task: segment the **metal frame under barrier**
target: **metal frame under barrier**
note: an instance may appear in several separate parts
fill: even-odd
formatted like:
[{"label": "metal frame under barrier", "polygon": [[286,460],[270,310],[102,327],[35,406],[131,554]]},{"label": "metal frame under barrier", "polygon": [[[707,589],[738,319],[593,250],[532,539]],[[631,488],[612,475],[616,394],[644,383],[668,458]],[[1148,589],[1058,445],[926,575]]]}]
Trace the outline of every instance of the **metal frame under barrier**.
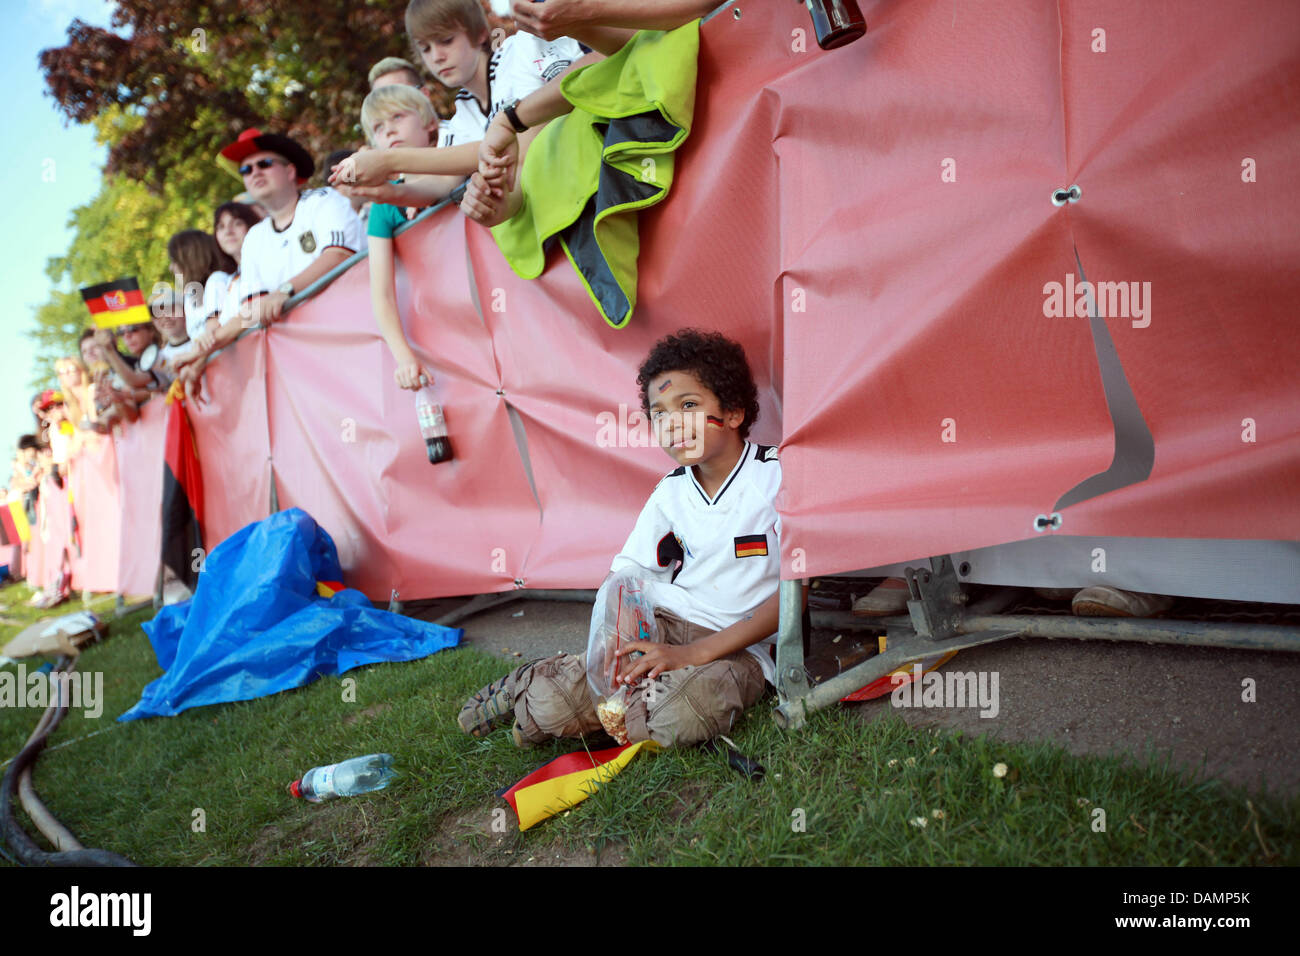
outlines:
[{"label": "metal frame under barrier", "polygon": [[1094,618],[1048,615],[998,615],[1024,592],[1020,589],[1004,588],[970,608],[948,555],[930,559],[931,569],[906,568],[909,589],[908,616],[873,619],[856,618],[846,611],[816,614],[817,622],[844,629],[886,629],[886,651],[815,685],[804,665],[802,580],[783,580],[780,585],[780,622],[776,662],[779,705],[773,714],[777,725],[785,729],[799,729],[811,712],[822,709],[907,663],[938,653],[965,649],[1014,637],[1036,637],[1139,642],[1259,650],[1300,651],[1300,628],[1259,625],[1243,625],[1158,619]]}]

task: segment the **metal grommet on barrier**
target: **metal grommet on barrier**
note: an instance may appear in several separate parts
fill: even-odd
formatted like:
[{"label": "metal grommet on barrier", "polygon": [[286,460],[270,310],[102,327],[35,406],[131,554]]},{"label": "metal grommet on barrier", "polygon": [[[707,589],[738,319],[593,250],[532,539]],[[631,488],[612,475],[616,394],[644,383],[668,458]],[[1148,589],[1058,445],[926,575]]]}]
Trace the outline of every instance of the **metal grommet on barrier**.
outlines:
[{"label": "metal grommet on barrier", "polygon": [[525,588],[525,581],[521,578],[516,578],[513,583],[515,589],[521,589]]},{"label": "metal grommet on barrier", "polygon": [[741,9],[738,7],[733,7],[733,18],[737,20],[741,19]]},{"label": "metal grommet on barrier", "polygon": [[1057,188],[1052,193],[1051,200],[1054,206],[1062,206],[1067,203],[1073,203],[1078,202],[1081,196],[1081,189],[1076,183],[1067,188]]},{"label": "metal grommet on barrier", "polygon": [[495,391],[498,396],[503,396],[504,398],[505,392],[503,388],[499,388]]},{"label": "metal grommet on barrier", "polygon": [[1048,529],[1056,530],[1060,528],[1063,520],[1061,514],[1053,512],[1051,516],[1040,514],[1036,516],[1033,522],[1033,526],[1035,531],[1040,533]]}]

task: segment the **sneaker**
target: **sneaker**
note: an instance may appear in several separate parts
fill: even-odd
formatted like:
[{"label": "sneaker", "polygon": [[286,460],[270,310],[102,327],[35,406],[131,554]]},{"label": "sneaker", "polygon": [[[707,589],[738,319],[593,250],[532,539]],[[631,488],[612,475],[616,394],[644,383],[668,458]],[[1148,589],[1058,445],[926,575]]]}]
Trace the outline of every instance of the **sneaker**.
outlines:
[{"label": "sneaker", "polygon": [[475,737],[481,737],[514,718],[514,702],[513,697],[514,671],[482,688],[464,704],[458,716],[458,723],[462,731]]},{"label": "sneaker", "polygon": [[854,602],[852,613],[857,616],[872,617],[885,617],[906,613],[909,591],[906,581],[900,578],[892,577],[886,579],[867,594]]},{"label": "sneaker", "polygon": [[1169,610],[1173,606],[1174,598],[1163,595],[1133,592],[1107,586],[1096,586],[1080,590],[1072,599],[1072,613],[1077,616],[1100,616],[1145,618],[1152,617]]}]

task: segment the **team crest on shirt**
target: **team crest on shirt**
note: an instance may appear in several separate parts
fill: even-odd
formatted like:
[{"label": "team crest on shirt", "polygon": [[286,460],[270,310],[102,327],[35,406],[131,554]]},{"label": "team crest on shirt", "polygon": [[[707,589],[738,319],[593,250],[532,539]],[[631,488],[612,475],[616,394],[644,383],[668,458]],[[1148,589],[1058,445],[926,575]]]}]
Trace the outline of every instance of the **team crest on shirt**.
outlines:
[{"label": "team crest on shirt", "polygon": [[299,243],[303,252],[308,253],[314,252],[316,248],[316,241],[312,232],[310,230],[303,233],[299,236]]},{"label": "team crest on shirt", "polygon": [[756,556],[767,556],[768,552],[766,535],[762,534],[734,537],[735,558],[740,558]]}]

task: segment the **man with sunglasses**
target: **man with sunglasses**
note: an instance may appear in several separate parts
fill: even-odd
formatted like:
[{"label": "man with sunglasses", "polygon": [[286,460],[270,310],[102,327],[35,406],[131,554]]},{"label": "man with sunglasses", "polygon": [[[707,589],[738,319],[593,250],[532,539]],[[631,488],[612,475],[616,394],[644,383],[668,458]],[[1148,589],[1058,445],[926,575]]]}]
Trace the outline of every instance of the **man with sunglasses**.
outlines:
[{"label": "man with sunglasses", "polygon": [[237,164],[249,194],[269,211],[268,216],[249,229],[242,246],[239,296],[241,323],[230,322],[232,333],[213,347],[220,348],[243,327],[266,325],[279,318],[287,300],[360,250],[363,241],[361,223],[348,200],[330,187],[300,192],[300,187],[314,172],[314,161],[302,146],[287,136],[250,129],[221,151],[221,155]]}]

